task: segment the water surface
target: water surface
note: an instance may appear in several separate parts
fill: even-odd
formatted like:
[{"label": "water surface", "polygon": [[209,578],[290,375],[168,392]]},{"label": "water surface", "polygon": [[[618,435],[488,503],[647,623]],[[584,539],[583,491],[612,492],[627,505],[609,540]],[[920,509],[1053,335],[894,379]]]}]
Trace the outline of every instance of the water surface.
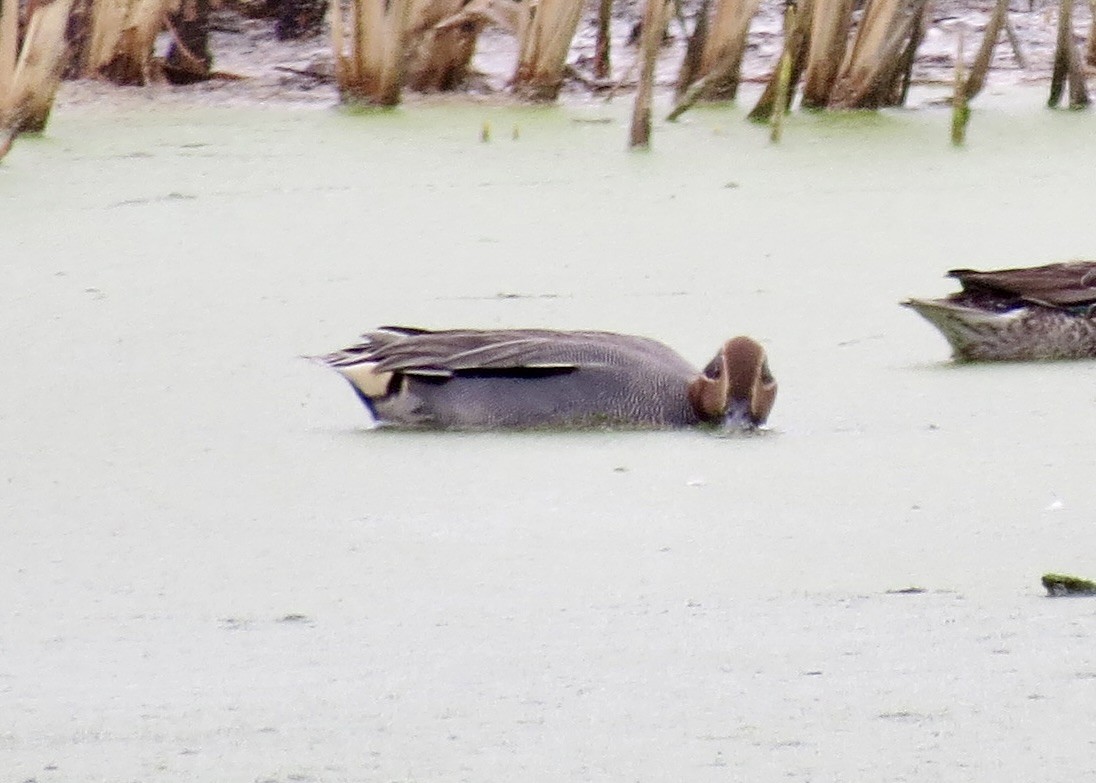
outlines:
[{"label": "water surface", "polygon": [[[946,109],[792,118],[778,147],[736,107],[691,112],[676,126],[658,125],[651,154],[627,154],[625,103],[532,110],[422,105],[379,116],[313,109],[77,110],[56,113],[47,138],[21,141],[0,168],[4,231],[0,235],[0,480],[4,537],[0,563],[8,618],[0,632],[0,742],[13,779],[80,780],[913,780],[1062,779],[1090,771],[1096,710],[1093,603],[1042,598],[1037,577],[1047,569],[1096,575],[1092,445],[1096,440],[1096,362],[954,367],[943,340],[897,300],[949,292],[946,268],[1025,265],[1096,255],[1088,174],[1096,165],[1091,115],[1041,110],[1041,93],[980,97],[965,150],[949,147]],[[781,389],[768,433],[745,439],[690,432],[449,434],[375,432],[343,381],[298,357],[343,346],[361,331],[382,323],[613,329],[659,337],[701,365],[725,337],[748,332],[766,343]]]}]

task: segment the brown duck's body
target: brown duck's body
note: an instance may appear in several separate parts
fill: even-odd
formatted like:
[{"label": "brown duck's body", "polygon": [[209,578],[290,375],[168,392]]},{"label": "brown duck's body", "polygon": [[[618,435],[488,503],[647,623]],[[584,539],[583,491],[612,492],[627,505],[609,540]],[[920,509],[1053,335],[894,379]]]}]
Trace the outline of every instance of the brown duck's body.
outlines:
[{"label": "brown duck's body", "polygon": [[648,338],[603,332],[528,329],[432,331],[405,327],[384,327],[364,335],[361,344],[317,358],[344,376],[379,424],[454,429],[617,426],[684,427],[706,424],[749,427],[764,423],[777,389],[759,344],[747,337],[729,341],[703,372],[695,369],[671,348]]},{"label": "brown duck's body", "polygon": [[943,299],[910,299],[903,303],[916,311],[936,327],[951,344],[956,358],[962,360],[1036,360],[1096,358],[1096,262],[1076,261],[1035,267],[1008,269],[985,272],[963,269],[949,271],[948,275],[957,278],[963,286],[962,290]]}]

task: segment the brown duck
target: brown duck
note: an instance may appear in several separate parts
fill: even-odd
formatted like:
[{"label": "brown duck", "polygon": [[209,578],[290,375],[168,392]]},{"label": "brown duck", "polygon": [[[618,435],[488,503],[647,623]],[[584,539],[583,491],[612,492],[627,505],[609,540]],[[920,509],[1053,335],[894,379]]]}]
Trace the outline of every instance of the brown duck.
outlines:
[{"label": "brown duck", "polygon": [[315,358],[343,375],[379,424],[432,428],[470,429],[604,426],[683,427],[707,425],[747,429],[764,423],[773,404],[777,388],[761,345],[747,336],[728,340],[704,370],[697,370],[672,349],[652,339],[606,332],[527,329],[433,331],[414,328],[385,326],[364,335],[360,345]]},{"label": "brown duck", "polygon": [[1096,358],[1096,261],[1074,261],[1027,268],[1018,268],[984,272],[965,269],[951,270],[947,274],[960,280],[962,290],[943,299],[910,299],[902,303],[916,311],[936,327],[950,343],[957,360],[1038,360]]}]

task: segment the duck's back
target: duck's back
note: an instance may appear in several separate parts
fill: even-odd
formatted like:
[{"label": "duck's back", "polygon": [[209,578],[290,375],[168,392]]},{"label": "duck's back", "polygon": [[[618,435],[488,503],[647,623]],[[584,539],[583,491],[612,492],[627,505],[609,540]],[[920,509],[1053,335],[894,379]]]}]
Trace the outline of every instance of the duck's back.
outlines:
[{"label": "duck's back", "polygon": [[1090,305],[1096,301],[1096,263],[1089,261],[1074,261],[1033,267],[983,271],[964,269],[949,270],[949,276],[957,278],[963,286],[965,294],[974,297],[995,297],[1018,303],[1030,303],[1053,307],[1069,308]]}]

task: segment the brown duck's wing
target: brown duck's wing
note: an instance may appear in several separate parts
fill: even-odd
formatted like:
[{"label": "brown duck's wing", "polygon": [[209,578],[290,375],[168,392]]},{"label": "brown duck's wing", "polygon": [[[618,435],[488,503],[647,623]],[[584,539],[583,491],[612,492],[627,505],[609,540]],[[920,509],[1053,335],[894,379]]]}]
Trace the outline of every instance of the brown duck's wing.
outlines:
[{"label": "brown duck's wing", "polygon": [[469,330],[429,331],[387,327],[382,330],[364,335],[364,343],[352,349],[359,361],[375,362],[374,372],[401,372],[414,374],[443,375],[481,371],[493,372],[535,370],[542,372],[569,372],[583,365],[627,365],[642,357],[664,352],[677,357],[670,349],[655,341],[645,338],[601,332],[573,332],[529,329],[513,330]]},{"label": "brown duck's wing", "polygon": [[1067,307],[1096,302],[1096,262],[1086,261],[1076,261],[1035,267],[985,271],[958,269],[949,271],[948,275],[959,280],[965,291],[983,291],[1010,295],[1033,303],[1061,307]]}]

